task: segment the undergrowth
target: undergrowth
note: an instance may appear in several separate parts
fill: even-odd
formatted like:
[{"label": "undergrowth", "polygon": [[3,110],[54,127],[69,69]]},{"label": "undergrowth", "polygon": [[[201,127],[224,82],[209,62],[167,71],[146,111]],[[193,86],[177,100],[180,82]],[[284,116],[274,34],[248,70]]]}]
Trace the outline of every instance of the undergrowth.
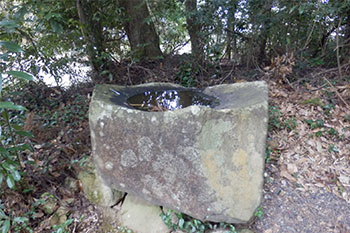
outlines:
[{"label": "undergrowth", "polygon": [[163,209],[161,216],[162,219],[168,228],[174,231],[179,230],[189,233],[204,233],[206,230],[225,229],[224,233],[237,233],[236,229],[235,228],[232,224],[222,223],[218,223],[204,222],[202,221],[189,216],[182,213],[177,213],[172,210],[167,210],[165,213]]}]

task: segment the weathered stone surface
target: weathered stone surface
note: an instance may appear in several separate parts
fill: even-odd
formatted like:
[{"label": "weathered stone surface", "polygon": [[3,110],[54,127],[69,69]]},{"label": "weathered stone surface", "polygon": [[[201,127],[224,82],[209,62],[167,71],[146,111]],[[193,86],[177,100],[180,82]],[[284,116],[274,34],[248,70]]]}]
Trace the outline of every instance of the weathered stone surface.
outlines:
[{"label": "weathered stone surface", "polygon": [[159,206],[155,206],[150,204],[143,200],[136,197],[130,196],[132,195],[127,195],[125,199],[121,209],[119,213],[119,217],[120,225],[127,228],[131,230],[135,233],[167,233],[171,230],[165,225],[160,216],[162,212]]},{"label": "weathered stone surface", "polygon": [[85,166],[83,170],[79,172],[78,177],[82,185],[83,191],[85,195],[89,201],[102,207],[109,207],[115,204],[123,197],[123,193],[105,184],[95,167],[93,163],[88,159]]},{"label": "weathered stone surface", "polygon": [[[253,82],[209,87],[203,90],[205,94],[216,97],[220,100],[220,104],[212,108],[203,106],[191,106],[173,111],[157,112],[146,112],[131,108],[125,101],[128,97],[142,87],[152,88],[159,87],[180,88],[176,85],[164,84],[148,84],[137,86],[133,89],[114,85],[100,85],[95,88],[90,106],[89,113],[93,155],[99,173],[107,184],[114,188],[127,192],[144,199],[156,205],[161,205],[187,214],[199,219],[219,222],[238,223],[245,222],[249,220],[260,203],[262,193],[268,102],[267,85],[263,82]],[[117,97],[110,89],[112,88],[122,94]]]}]

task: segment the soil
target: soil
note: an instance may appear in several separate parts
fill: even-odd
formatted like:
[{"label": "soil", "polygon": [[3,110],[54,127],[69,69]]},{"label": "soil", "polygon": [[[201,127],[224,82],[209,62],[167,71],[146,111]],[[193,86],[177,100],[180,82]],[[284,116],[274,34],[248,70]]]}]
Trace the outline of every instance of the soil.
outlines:
[{"label": "soil", "polygon": [[298,191],[296,185],[274,174],[279,173],[278,168],[271,166],[268,173],[267,177],[270,182],[266,182],[264,188],[264,199],[261,206],[264,214],[261,219],[257,219],[248,227],[257,233],[260,232],[268,233],[283,232],[287,233],[300,232],[310,233],[321,232],[330,232],[345,233],[350,232],[350,204],[343,199],[323,188],[310,192],[306,192]]}]

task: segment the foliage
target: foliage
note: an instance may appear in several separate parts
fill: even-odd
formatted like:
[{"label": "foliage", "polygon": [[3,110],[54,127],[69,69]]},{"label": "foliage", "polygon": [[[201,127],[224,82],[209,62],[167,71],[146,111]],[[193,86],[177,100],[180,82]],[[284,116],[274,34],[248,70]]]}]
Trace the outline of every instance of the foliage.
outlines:
[{"label": "foliage", "polygon": [[54,230],[53,233],[68,233],[70,232],[67,227],[71,224],[73,223],[74,219],[69,219],[67,220],[63,223],[59,225],[55,225],[51,228]]},{"label": "foliage", "polygon": [[120,232],[123,233],[133,233],[133,231],[129,229],[128,228],[123,226],[123,227],[120,228]]},{"label": "foliage", "polygon": [[[16,187],[16,182],[20,182],[25,174],[23,167],[30,161],[22,159],[22,154],[29,151],[33,151],[31,146],[26,139],[33,136],[31,133],[24,129],[23,122],[24,112],[26,108],[20,105],[17,105],[10,101],[1,101],[5,98],[1,96],[0,109],[1,118],[0,119],[0,187],[4,187],[3,181],[6,181],[8,188],[21,190],[21,187]],[[33,79],[32,75],[22,71],[14,70],[6,63],[12,58],[20,57],[19,54],[23,52],[22,47],[11,41],[0,41],[1,51],[6,51],[0,55],[0,59],[4,62],[0,68],[0,93],[1,95],[8,90],[10,83],[19,84],[21,80],[28,81],[34,80]],[[28,226],[29,222],[29,218],[25,217],[17,217],[13,215],[11,211],[5,211],[0,199],[0,225],[2,233],[6,233],[13,229],[15,233],[24,230],[32,232]],[[18,26],[18,22],[9,22],[5,25],[3,20],[0,26],[10,31],[14,28]],[[3,74],[7,75],[7,79],[3,80]],[[14,81],[13,78],[17,78],[18,81]]]},{"label": "foliage", "polygon": [[189,87],[194,87],[196,84],[196,76],[198,73],[198,68],[190,62],[186,63],[183,63],[179,68],[179,69],[176,74],[176,79],[182,86]]},{"label": "foliage", "polygon": [[10,214],[6,214],[5,211],[5,209],[0,200],[0,229],[2,233],[5,233],[10,232],[11,227],[13,230],[14,228],[14,232],[21,232],[24,230],[27,232],[31,233],[33,232],[29,226],[29,219],[26,217],[15,217]]},{"label": "foliage", "polygon": [[21,166],[23,162],[21,156],[21,152],[32,151],[32,147],[23,140],[24,137],[30,137],[33,135],[29,132],[24,130],[22,125],[18,124],[18,115],[13,115],[12,118],[7,110],[2,110],[2,117],[0,121],[2,130],[2,133],[0,137],[1,141],[0,158],[1,162],[0,167],[0,186],[2,181],[6,181],[7,186],[12,189],[15,188],[15,182],[20,181],[23,174]]},{"label": "foliage", "polygon": [[152,10],[152,14],[151,18],[154,22],[161,40],[163,49],[165,54],[173,54],[183,46],[187,44],[186,37],[187,37],[185,23],[185,12],[183,4],[179,1],[173,0],[168,1],[150,1],[150,9]]},{"label": "foliage", "polygon": [[310,129],[322,128],[324,125],[324,121],[319,119],[315,120],[305,120],[305,122],[312,128]]},{"label": "foliage", "polygon": [[269,130],[278,129],[282,128],[282,123],[280,119],[280,118],[282,114],[278,106],[270,106],[269,104],[268,114],[269,112],[269,122],[268,124]]},{"label": "foliage", "polygon": [[[5,180],[8,187],[12,189],[15,188],[15,183],[21,180],[22,175],[21,167],[24,165],[21,157],[21,153],[32,149],[29,144],[25,143],[24,138],[33,136],[32,134],[24,129],[20,119],[23,117],[23,112],[27,109],[20,105],[17,105],[10,101],[0,101],[0,115],[1,113],[0,126],[0,162],[1,160],[0,169],[0,187],[3,181]],[[4,85],[8,85],[9,78],[3,82],[2,75],[6,72],[7,76],[11,76],[20,80],[27,80],[31,81],[33,79],[31,75],[21,71],[13,70],[7,70],[7,66],[0,67],[0,94],[3,94],[2,87]],[[11,57],[15,57],[23,51],[19,45],[11,41],[0,41],[0,46],[2,46],[5,53],[1,54],[0,58],[6,62]],[[14,27],[17,25],[14,21],[12,24],[6,26],[5,28]]]},{"label": "foliage", "polygon": [[339,152],[339,150],[334,144],[330,144],[328,148],[328,151],[331,152]]},{"label": "foliage", "polygon": [[281,121],[282,115],[280,108],[277,106],[269,105],[269,111],[268,109],[269,119],[268,126],[269,130],[286,129],[289,131],[291,131],[295,129],[297,125],[297,122],[295,118],[289,118],[282,120]]},{"label": "foliage", "polygon": [[269,163],[271,158],[271,156],[273,152],[272,148],[269,146],[267,146],[265,152],[265,163]]},{"label": "foliage", "polygon": [[254,216],[258,217],[260,219],[263,217],[264,213],[262,209],[262,207],[258,207],[254,213]]},{"label": "foliage", "polygon": [[174,231],[178,229],[184,232],[192,233],[196,232],[197,233],[202,233],[209,229],[214,229],[223,228],[228,230],[224,232],[226,233],[237,233],[234,226],[230,224],[222,223],[217,223],[203,222],[181,213],[176,213],[172,210],[168,210],[167,212],[162,211],[161,217],[163,221],[168,227],[170,229]]},{"label": "foliage", "polygon": [[[349,20],[350,4],[346,1],[325,1],[311,0],[299,2],[282,0],[274,1],[255,1],[231,0],[199,1],[196,12],[186,12],[183,1],[170,0],[172,1],[147,1],[151,16],[145,20],[149,23],[154,22],[160,39],[160,46],[165,54],[175,54],[190,41],[186,25],[186,16],[196,13],[197,24],[201,27],[200,35],[205,54],[205,59],[210,62],[217,62],[225,57],[233,60],[238,64],[250,67],[257,65],[265,65],[274,57],[288,53],[294,53],[301,63],[311,66],[335,66],[334,60],[336,43],[334,33],[340,31],[341,60],[349,54],[349,48],[346,44],[350,35],[350,27]],[[1,4],[2,9],[0,13],[3,18],[0,22],[0,27],[5,33],[0,34],[0,46],[9,48],[12,52],[19,52],[20,48],[14,43],[22,43],[24,51],[19,58],[2,54],[11,68],[20,59],[22,68],[31,72],[37,77],[51,75],[59,82],[64,75],[75,77],[79,76],[79,71],[72,66],[81,64],[88,65],[95,59],[100,66],[102,72],[111,73],[108,62],[122,60],[133,54],[129,45],[124,24],[134,16],[126,16],[123,8],[113,0],[104,1],[100,0],[89,3],[89,17],[94,25],[101,25],[101,30],[90,28],[80,20],[75,2],[66,0],[60,1],[36,1],[32,0],[15,2],[8,0],[4,0]],[[91,48],[96,48],[96,57],[92,57]],[[87,39],[90,34],[91,38]]]},{"label": "foliage", "polygon": [[324,104],[320,98],[318,97],[316,98],[308,99],[304,101],[303,100],[303,104],[308,104],[310,105],[323,107],[324,105]]}]

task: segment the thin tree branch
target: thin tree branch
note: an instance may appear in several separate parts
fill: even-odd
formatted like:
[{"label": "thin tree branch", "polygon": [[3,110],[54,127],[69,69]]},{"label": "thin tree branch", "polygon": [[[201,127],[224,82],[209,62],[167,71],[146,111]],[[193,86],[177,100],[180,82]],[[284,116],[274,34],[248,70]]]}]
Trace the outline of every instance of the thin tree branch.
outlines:
[{"label": "thin tree branch", "polygon": [[312,28],[308,36],[304,46],[303,47],[302,51],[304,51],[309,43],[311,42],[311,37],[313,33],[315,26],[315,20],[312,27]]},{"label": "thin tree branch", "polygon": [[339,78],[342,79],[342,75],[341,68],[340,60],[339,45],[339,28],[341,24],[342,18],[340,18],[337,29],[336,34],[336,43],[337,47],[336,52],[337,60],[338,68]]},{"label": "thin tree branch", "polygon": [[235,66],[235,63],[234,65],[233,63],[232,68],[228,74],[220,81],[220,84],[224,84],[223,83],[228,77],[230,77],[234,70]]}]

